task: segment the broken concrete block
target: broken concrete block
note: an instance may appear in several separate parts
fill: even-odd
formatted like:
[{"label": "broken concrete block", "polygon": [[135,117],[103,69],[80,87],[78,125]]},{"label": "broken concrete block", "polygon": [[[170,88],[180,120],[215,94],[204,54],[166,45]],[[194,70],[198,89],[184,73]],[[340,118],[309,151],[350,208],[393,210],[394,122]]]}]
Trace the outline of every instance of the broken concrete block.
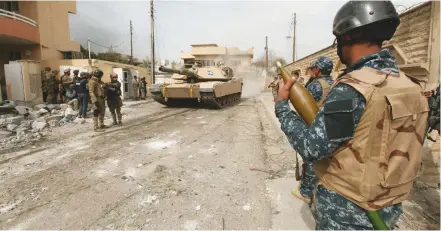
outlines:
[{"label": "broken concrete block", "polygon": [[31,127],[33,121],[25,120],[24,121],[23,120],[19,126],[20,127],[32,128]]},{"label": "broken concrete block", "polygon": [[84,124],[86,122],[85,119],[81,118],[77,118],[79,117],[75,118],[74,123],[79,124]]},{"label": "broken concrete block", "polygon": [[33,110],[31,108],[24,106],[16,106],[15,108],[18,112],[20,115],[24,115],[25,113],[29,113]]},{"label": "broken concrete block", "polygon": [[54,108],[55,110],[55,105],[53,104],[49,104],[46,106],[51,112]]},{"label": "broken concrete block", "polygon": [[9,131],[0,131],[0,139],[3,139],[8,137],[12,135],[13,133]]},{"label": "broken concrete block", "polygon": [[17,135],[19,134],[23,134],[27,132],[28,130],[29,132],[29,128],[27,127],[19,127],[21,126],[17,127],[15,131],[16,131]]},{"label": "broken concrete block", "polygon": [[8,124],[6,128],[7,128],[7,130],[11,132],[15,131],[18,126],[19,125],[13,124]]},{"label": "broken concrete block", "polygon": [[46,118],[44,117],[40,117],[36,119],[35,120],[35,121],[42,122],[46,122]]},{"label": "broken concrete block", "polygon": [[59,107],[60,105],[60,109],[54,108],[58,110],[64,111],[70,106],[66,104],[60,104]]},{"label": "broken concrete block", "polygon": [[34,120],[38,118],[39,116],[40,118],[40,114],[39,113],[34,111],[35,112],[31,112],[28,117],[29,119]]},{"label": "broken concrete block", "polygon": [[59,121],[65,116],[61,115],[51,115],[53,116],[48,116],[46,119],[47,122],[53,121],[54,120]]},{"label": "broken concrete block", "polygon": [[44,108],[41,109],[37,112],[41,115],[43,115],[49,113],[49,111]]},{"label": "broken concrete block", "polygon": [[44,122],[34,121],[32,124],[32,128],[38,131],[39,131],[46,127],[47,123],[46,125],[46,122]]},{"label": "broken concrete block", "polygon": [[43,108],[48,107],[44,104],[39,104],[34,106],[34,110],[38,111]]},{"label": "broken concrete block", "polygon": [[52,109],[51,112],[51,114],[58,114],[60,111],[56,109]]},{"label": "broken concrete block", "polygon": [[22,115],[18,116],[10,117],[6,118],[6,123],[9,124],[13,124],[20,125],[20,124],[24,119],[25,118]]},{"label": "broken concrete block", "polygon": [[57,120],[51,120],[48,122],[50,127],[54,127],[59,126],[59,121]]}]

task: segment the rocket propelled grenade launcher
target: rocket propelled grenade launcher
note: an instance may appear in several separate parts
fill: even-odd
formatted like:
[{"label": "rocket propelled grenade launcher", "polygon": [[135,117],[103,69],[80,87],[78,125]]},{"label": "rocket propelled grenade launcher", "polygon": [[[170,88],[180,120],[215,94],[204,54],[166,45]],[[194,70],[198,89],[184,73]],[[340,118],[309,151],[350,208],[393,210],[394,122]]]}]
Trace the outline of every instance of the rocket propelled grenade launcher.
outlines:
[{"label": "rocket propelled grenade launcher", "polygon": [[[296,81],[290,89],[290,101],[300,116],[305,122],[306,124],[311,125],[317,114],[319,109],[313,97],[307,90],[304,86],[299,83]],[[282,66],[280,62],[277,62],[277,65],[279,68],[285,84],[291,77],[287,70]]]}]

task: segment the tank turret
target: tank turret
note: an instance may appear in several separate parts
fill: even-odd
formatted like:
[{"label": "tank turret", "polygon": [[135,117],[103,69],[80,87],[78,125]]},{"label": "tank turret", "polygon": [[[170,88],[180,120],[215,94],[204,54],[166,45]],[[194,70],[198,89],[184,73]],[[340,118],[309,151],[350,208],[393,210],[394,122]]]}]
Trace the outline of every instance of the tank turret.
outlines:
[{"label": "tank turret", "polygon": [[161,66],[159,67],[159,71],[160,71],[168,73],[173,73],[182,75],[186,75],[187,77],[194,78],[199,78],[199,76],[194,72],[187,69],[179,69],[181,70],[171,68],[167,68],[163,66]]}]

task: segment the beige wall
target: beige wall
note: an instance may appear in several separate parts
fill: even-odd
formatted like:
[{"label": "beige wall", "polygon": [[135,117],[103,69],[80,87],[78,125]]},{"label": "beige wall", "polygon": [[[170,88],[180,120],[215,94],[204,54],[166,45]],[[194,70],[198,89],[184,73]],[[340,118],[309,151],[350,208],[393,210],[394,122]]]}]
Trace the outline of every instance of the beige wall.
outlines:
[{"label": "beige wall", "polygon": [[[68,18],[69,16],[69,12],[76,12],[76,1],[37,1],[37,7],[38,13],[37,20],[40,31],[40,43],[44,49],[49,48],[49,51],[43,52],[43,60],[55,58],[58,56],[55,51],[80,51],[80,44],[70,40],[69,22]],[[48,57],[44,56],[48,54]]]},{"label": "beige wall", "polygon": [[[413,9],[400,15],[401,23],[392,39],[382,45],[389,48],[397,59],[400,69],[411,75],[421,78],[429,78],[429,82],[439,83],[439,70],[440,40],[439,17],[440,11],[439,2],[429,2]],[[332,59],[335,67],[333,74],[334,78],[338,75],[338,71],[345,66],[340,64],[335,47],[328,47],[310,55],[286,66],[289,72],[300,69],[301,75],[308,79],[306,69],[309,64],[319,56],[326,56]]]}]

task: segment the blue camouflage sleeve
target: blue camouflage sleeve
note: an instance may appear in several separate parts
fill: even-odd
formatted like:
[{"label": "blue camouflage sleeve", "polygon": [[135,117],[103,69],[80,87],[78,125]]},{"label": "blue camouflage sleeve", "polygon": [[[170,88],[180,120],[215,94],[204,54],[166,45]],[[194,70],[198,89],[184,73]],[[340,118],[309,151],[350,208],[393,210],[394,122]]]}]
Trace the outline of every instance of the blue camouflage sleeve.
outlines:
[{"label": "blue camouflage sleeve", "polygon": [[319,82],[315,80],[314,81],[310,83],[307,87],[308,92],[310,92],[313,97],[315,101],[315,102],[319,102],[321,100],[322,94],[322,88]]},{"label": "blue camouflage sleeve", "polygon": [[334,87],[328,95],[325,103],[336,103],[351,100],[353,107],[352,115],[353,121],[349,121],[346,125],[344,121],[338,125],[342,127],[347,126],[352,126],[352,136],[341,139],[329,139],[326,132],[324,106],[320,109],[316,117],[310,127],[289,107],[288,101],[277,101],[275,108],[276,115],[281,124],[281,128],[287,137],[291,145],[302,157],[305,161],[314,162],[328,156],[347,141],[352,138],[356,127],[360,121],[362,115],[365,109],[366,102],[362,94],[361,94],[352,87],[344,83],[340,83]]}]

